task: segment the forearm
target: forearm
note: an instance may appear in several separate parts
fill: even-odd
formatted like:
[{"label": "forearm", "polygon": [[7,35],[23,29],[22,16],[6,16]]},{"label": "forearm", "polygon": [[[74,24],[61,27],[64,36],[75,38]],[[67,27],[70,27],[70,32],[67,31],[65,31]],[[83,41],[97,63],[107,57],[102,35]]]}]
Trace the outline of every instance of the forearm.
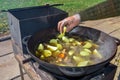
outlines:
[{"label": "forearm", "polygon": [[77,14],[73,15],[73,16],[76,22],[77,21],[79,24],[81,22],[81,18],[80,14]]}]

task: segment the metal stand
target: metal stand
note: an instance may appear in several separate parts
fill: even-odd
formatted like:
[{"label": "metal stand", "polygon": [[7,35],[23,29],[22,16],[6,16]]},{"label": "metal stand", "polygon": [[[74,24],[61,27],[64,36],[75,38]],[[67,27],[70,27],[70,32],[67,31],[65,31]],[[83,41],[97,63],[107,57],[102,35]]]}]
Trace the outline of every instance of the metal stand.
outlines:
[{"label": "metal stand", "polygon": [[21,64],[19,62],[19,66],[20,72],[21,80],[24,80],[24,75]]},{"label": "metal stand", "polygon": [[18,54],[16,55],[15,56],[15,57],[19,64],[20,72],[21,80],[24,80],[24,77],[23,68],[27,74],[30,78],[32,80],[42,80],[40,76],[36,73],[32,67],[32,66],[29,65],[29,63],[22,64],[24,63],[22,62],[24,59],[24,57],[22,55]]}]

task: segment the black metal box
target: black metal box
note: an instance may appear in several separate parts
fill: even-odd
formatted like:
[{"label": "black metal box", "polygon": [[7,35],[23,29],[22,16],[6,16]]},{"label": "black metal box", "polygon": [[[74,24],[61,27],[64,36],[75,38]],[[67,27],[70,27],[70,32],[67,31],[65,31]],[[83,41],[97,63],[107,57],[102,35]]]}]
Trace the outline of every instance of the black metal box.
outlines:
[{"label": "black metal box", "polygon": [[[63,19],[68,16],[68,13],[64,11],[59,9],[52,6],[47,5],[45,6],[29,7],[25,8],[13,9],[8,10],[7,15],[8,13],[8,21],[10,29],[12,41],[13,46],[13,50],[15,54],[20,53],[26,53],[26,51],[25,47],[22,42],[22,39],[26,36],[31,35],[38,31],[49,28],[49,27],[53,28],[51,27],[57,27],[58,20],[59,21]],[[16,48],[16,44],[19,48],[19,49]]]}]

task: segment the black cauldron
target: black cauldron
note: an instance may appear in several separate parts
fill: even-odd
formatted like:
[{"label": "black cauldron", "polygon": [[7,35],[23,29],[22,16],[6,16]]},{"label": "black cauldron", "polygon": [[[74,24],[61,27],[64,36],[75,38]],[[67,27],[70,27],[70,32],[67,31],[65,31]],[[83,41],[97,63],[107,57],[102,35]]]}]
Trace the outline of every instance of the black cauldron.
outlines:
[{"label": "black cauldron", "polygon": [[[116,53],[117,49],[117,44],[120,43],[120,41],[119,40],[114,38],[103,32],[95,29],[83,26],[78,26],[74,28],[74,29],[67,33],[67,35],[75,35],[79,37],[85,37],[92,40],[96,43],[99,43],[100,49],[99,47],[99,51],[104,58],[104,61],[102,61],[99,63],[93,65],[82,67],[76,67],[60,66],[56,65],[45,62],[36,57],[35,54],[36,46],[40,43],[42,43],[49,40],[49,39],[54,37],[58,32],[56,29],[57,28],[52,28],[52,29],[50,28],[40,31],[33,35],[29,37],[28,42],[27,40],[26,43],[24,38],[24,43],[26,46],[26,48],[29,54],[35,61],[39,63],[40,67],[41,66],[48,71],[61,76],[63,75],[73,77],[78,77],[87,75],[101,69],[109,63],[114,57]],[[28,37],[29,36],[25,37],[26,38],[28,38]]]}]

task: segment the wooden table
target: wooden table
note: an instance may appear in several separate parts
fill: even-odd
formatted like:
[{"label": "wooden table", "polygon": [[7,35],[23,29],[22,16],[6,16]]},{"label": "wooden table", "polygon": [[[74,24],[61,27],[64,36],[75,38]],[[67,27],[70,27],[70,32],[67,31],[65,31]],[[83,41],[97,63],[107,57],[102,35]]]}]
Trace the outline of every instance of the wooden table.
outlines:
[{"label": "wooden table", "polygon": [[[102,31],[106,33],[119,39],[120,39],[120,16],[116,16],[118,17],[113,17],[105,19],[98,20],[88,21],[83,22],[79,25],[91,27]],[[34,70],[29,63],[22,64],[24,63],[21,62],[25,59],[24,58],[22,55],[18,54],[19,55],[15,55],[15,57],[19,63],[20,71],[21,75],[21,79],[24,80],[23,72],[22,67],[29,76],[32,80],[43,80],[40,75],[37,74]],[[118,50],[116,55],[115,58],[110,62],[112,63],[118,66],[118,67],[114,80],[118,80],[118,76],[120,76],[120,46],[118,46]],[[54,78],[50,78],[47,80],[54,80]],[[48,75],[50,75],[49,73]]]}]

